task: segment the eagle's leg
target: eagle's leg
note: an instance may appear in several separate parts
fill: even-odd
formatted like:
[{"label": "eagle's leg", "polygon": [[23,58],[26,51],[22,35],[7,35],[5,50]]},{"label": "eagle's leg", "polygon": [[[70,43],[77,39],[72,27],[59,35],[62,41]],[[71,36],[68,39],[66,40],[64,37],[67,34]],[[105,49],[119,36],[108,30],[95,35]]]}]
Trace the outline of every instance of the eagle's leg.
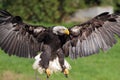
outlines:
[{"label": "eagle's leg", "polygon": [[[47,68],[49,67],[50,56],[51,56],[51,53],[50,52],[49,49],[46,50],[44,51],[43,51],[43,53],[41,54],[40,58],[41,57],[40,65],[45,69],[45,72],[47,74],[47,78],[49,78],[49,76],[51,75],[51,72],[50,69]],[[47,47],[48,48],[48,47]]]},{"label": "eagle's leg", "polygon": [[45,71],[47,75],[47,77],[48,79],[51,74],[50,68],[49,70],[48,67]]},{"label": "eagle's leg", "polygon": [[58,52],[59,62],[62,69],[62,71],[66,77],[68,77],[69,71],[66,67],[64,63],[64,54],[61,48],[60,50],[59,48]]}]

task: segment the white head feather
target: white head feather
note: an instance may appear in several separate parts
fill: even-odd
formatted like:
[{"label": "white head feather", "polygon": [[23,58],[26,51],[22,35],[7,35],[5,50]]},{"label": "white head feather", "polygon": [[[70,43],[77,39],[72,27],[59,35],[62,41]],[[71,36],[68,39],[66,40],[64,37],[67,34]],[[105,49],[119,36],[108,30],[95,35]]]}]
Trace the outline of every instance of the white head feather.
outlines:
[{"label": "white head feather", "polygon": [[54,32],[57,36],[59,33],[64,34],[65,34],[65,30],[69,30],[65,27],[63,26],[57,26],[53,27],[53,34]]}]

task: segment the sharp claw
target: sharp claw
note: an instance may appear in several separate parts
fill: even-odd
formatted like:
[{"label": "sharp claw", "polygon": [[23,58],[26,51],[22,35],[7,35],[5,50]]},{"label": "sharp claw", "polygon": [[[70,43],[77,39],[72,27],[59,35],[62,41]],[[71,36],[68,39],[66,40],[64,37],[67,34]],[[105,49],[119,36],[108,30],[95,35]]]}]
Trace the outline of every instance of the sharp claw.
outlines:
[{"label": "sharp claw", "polygon": [[68,74],[64,74],[66,78],[68,78]]},{"label": "sharp claw", "polygon": [[47,77],[48,79],[51,74],[50,69],[46,69],[46,71],[45,71],[47,75]]}]

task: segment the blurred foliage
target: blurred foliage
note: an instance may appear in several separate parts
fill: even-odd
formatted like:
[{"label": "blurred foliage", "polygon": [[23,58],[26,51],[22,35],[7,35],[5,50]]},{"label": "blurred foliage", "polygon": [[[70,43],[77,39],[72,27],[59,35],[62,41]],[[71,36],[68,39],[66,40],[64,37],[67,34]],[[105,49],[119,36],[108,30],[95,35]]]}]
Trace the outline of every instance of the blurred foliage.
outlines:
[{"label": "blurred foliage", "polygon": [[120,0],[0,0],[0,9],[4,9],[9,11],[14,15],[19,15],[26,21],[31,22],[31,21],[35,23],[39,22],[39,23],[43,22],[48,23],[60,23],[70,18],[67,18],[72,14],[78,9],[82,8],[86,8],[94,6],[100,6],[113,5],[115,7],[115,11],[119,11],[120,9]]},{"label": "blurred foliage", "polygon": [[120,13],[120,0],[114,0],[114,5],[115,7],[114,6],[115,13]]}]

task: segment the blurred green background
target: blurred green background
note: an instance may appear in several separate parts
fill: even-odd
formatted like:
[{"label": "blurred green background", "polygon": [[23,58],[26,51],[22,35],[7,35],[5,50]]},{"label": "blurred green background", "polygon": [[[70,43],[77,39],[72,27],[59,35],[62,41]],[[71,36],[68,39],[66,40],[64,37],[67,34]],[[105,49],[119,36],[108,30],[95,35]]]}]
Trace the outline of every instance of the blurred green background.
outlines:
[{"label": "blurred green background", "polygon": [[113,6],[115,12],[119,12],[120,8],[120,0],[0,0],[0,9],[4,9],[9,11],[13,14],[16,15],[20,15],[25,21],[30,22],[35,24],[36,23],[61,23],[63,22],[71,15],[77,10],[80,9],[87,8],[95,6]]}]

